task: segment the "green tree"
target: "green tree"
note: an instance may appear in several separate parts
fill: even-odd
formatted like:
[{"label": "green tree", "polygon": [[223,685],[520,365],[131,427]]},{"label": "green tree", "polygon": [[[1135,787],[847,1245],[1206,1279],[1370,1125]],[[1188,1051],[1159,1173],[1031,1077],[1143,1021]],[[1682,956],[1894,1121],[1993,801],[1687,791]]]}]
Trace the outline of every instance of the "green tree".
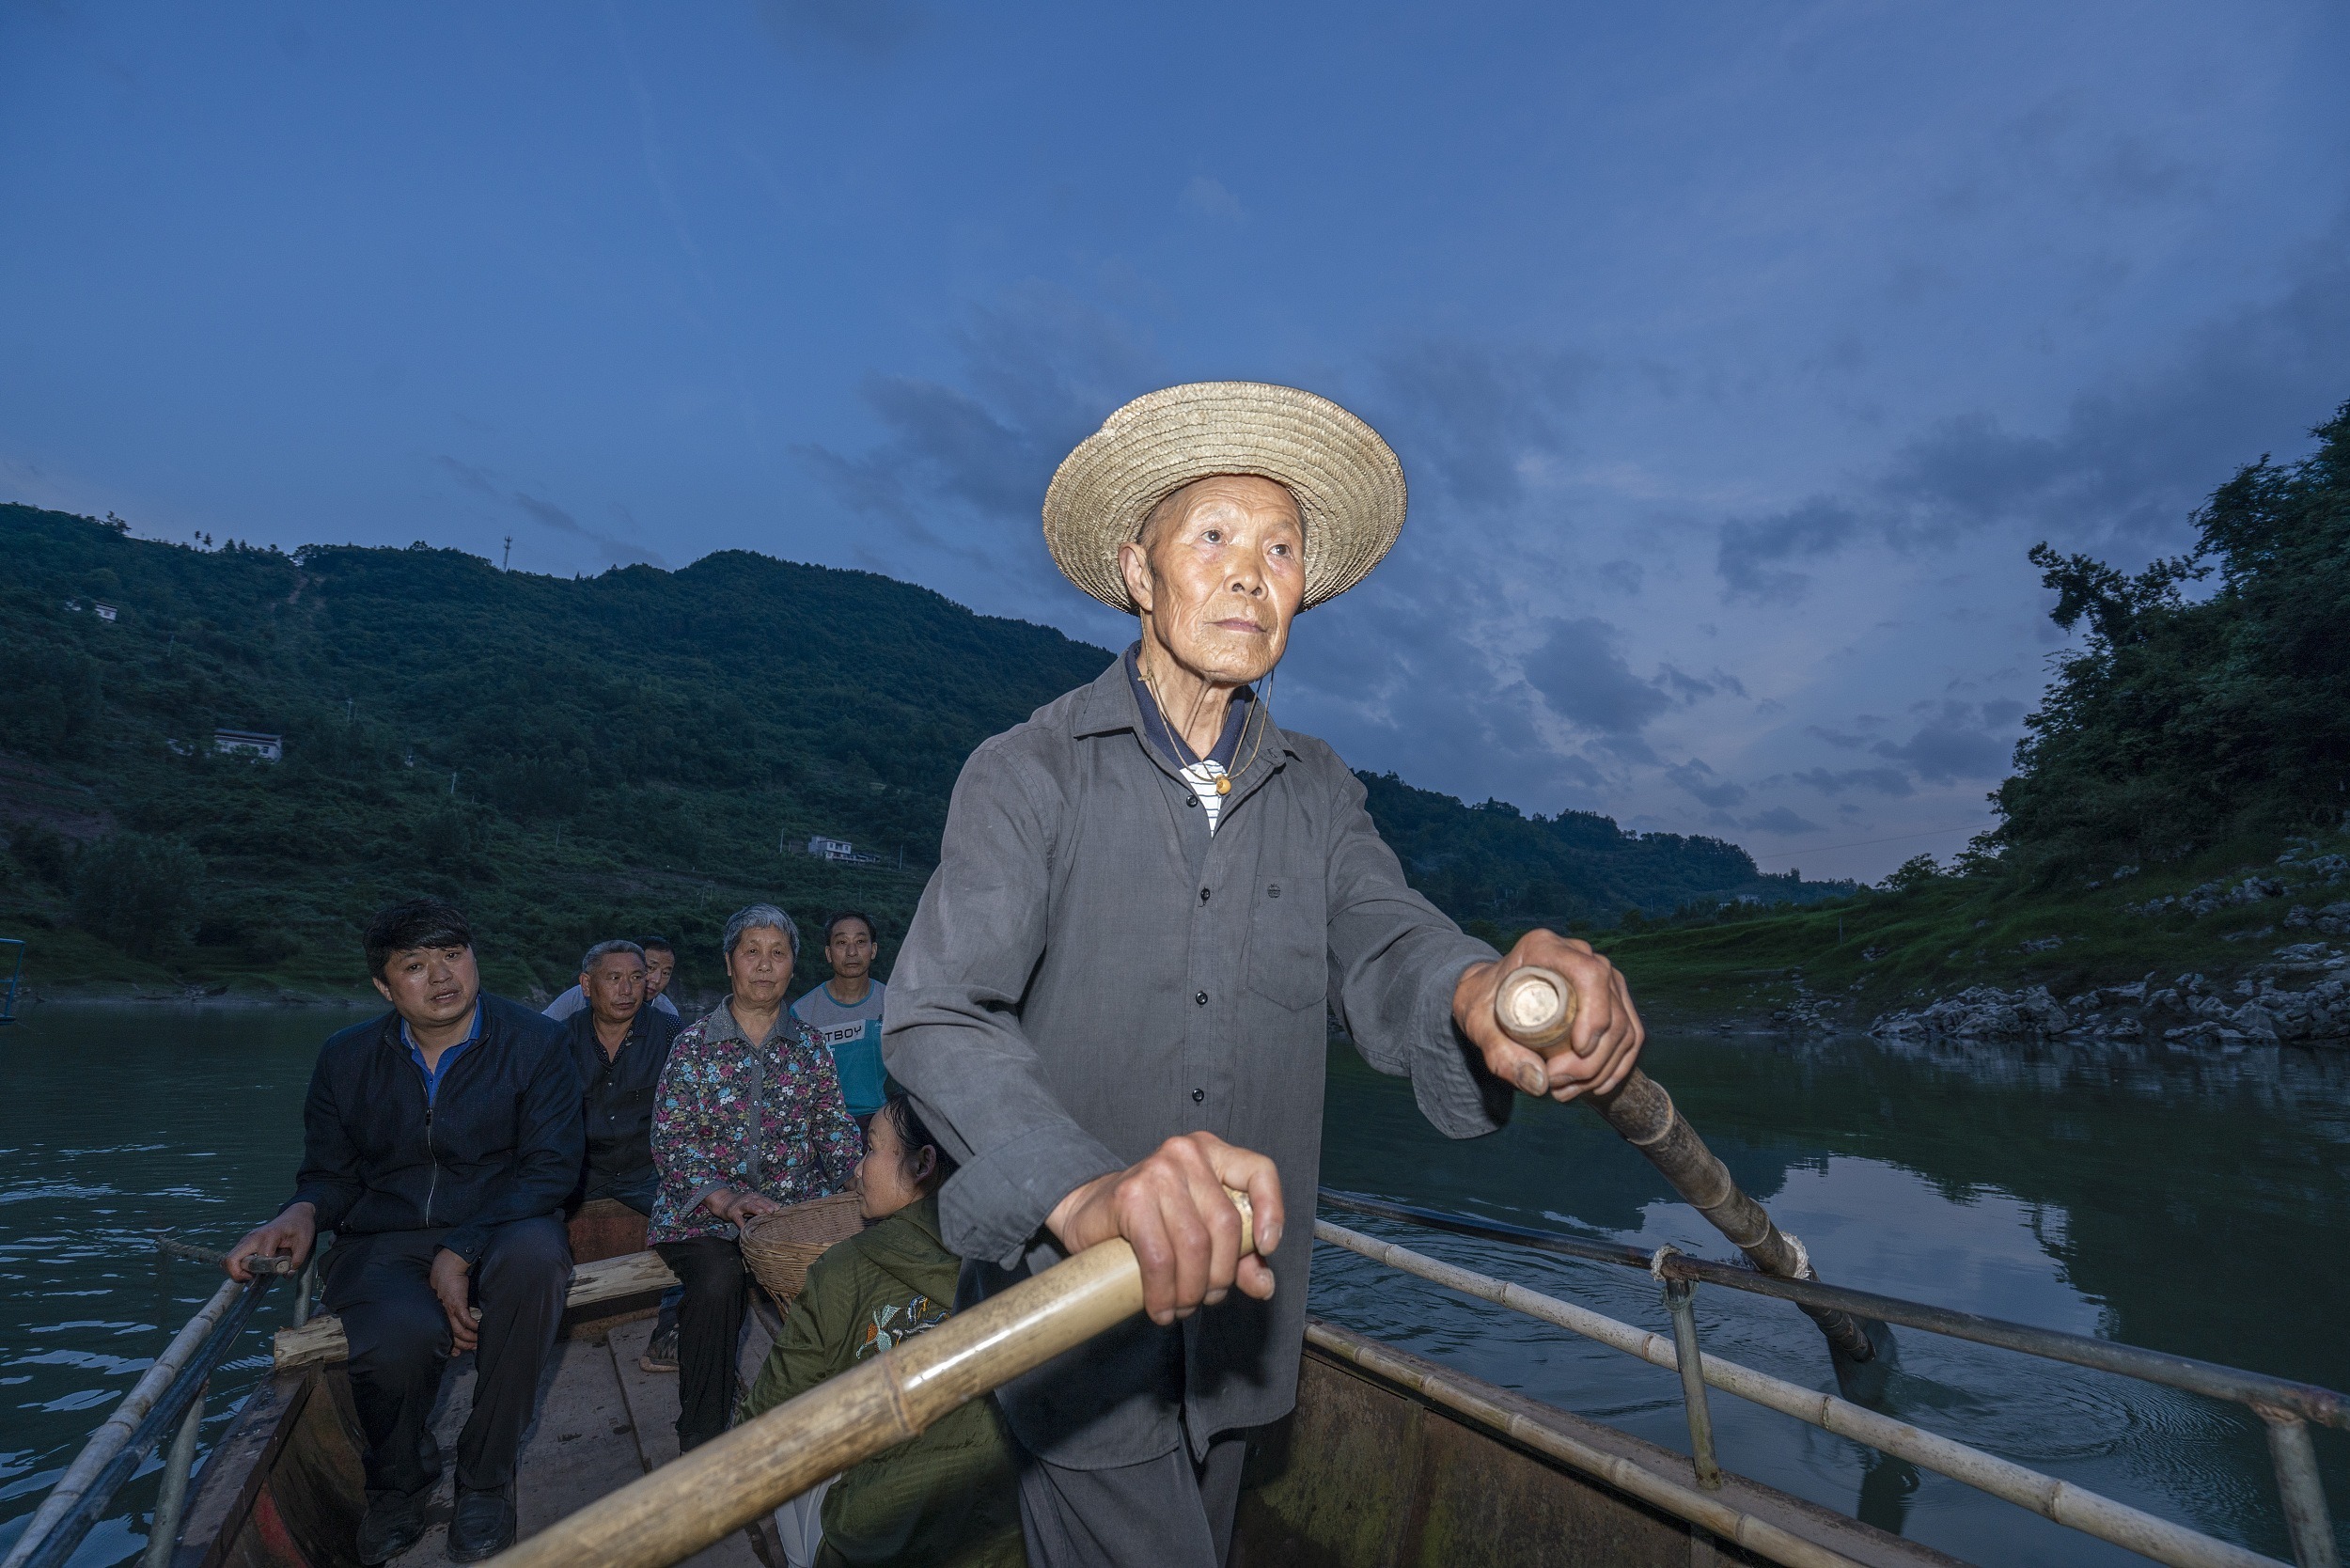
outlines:
[{"label": "green tree", "polygon": [[[2296,463],[2253,463],[2217,490],[2200,513],[2197,548],[2130,576],[2083,555],[2062,556],[2042,543],[2030,555],[2058,598],[2053,619],[2069,630],[2086,623],[2086,645],[2064,659],[2016,754],[2016,773],[1992,797],[2004,818],[1998,838],[2023,869],[2044,873],[2127,860],[2176,858],[2232,835],[2341,823],[2350,804],[2350,402],[2315,432],[2318,449]],[[2200,602],[2181,590],[2217,572],[2218,588]]]},{"label": "green tree", "polygon": [[133,954],[151,957],[170,951],[185,941],[196,923],[205,868],[202,857],[180,839],[136,833],[116,833],[88,845],[74,858],[72,883],[72,909],[76,924]]},{"label": "green tree", "polygon": [[1879,886],[1883,891],[1900,892],[1925,886],[1938,880],[1943,874],[1935,856],[1930,854],[1920,854],[1904,861],[1887,876]]}]

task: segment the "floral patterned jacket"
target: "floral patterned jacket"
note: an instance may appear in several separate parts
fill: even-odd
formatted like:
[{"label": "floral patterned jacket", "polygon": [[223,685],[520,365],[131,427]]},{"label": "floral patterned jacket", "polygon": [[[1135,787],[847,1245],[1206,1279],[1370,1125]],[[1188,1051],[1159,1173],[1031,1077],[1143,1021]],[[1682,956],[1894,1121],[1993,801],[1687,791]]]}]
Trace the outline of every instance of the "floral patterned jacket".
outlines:
[{"label": "floral patterned jacket", "polygon": [[[826,1196],[844,1189],[864,1150],[860,1132],[840,1093],[830,1052],[810,1028],[782,1011],[763,1042],[754,1048],[731,1013],[730,1000],[677,1034],[656,1090],[650,1143],[659,1176],[648,1243],[705,1237],[736,1238],[737,1230],[701,1206],[715,1186],[754,1189],[784,1205]],[[752,1091],[755,1061],[763,1059],[759,1176],[749,1179],[752,1146],[746,1103]]]}]

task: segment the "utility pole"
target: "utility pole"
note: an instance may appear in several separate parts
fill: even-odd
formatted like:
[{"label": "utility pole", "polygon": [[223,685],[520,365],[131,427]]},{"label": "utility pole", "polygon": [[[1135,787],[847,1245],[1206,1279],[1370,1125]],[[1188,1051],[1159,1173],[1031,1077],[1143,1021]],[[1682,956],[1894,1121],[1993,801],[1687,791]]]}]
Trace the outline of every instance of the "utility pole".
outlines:
[{"label": "utility pole", "polygon": [[501,563],[501,569],[502,572],[509,569],[512,536],[509,535],[504,538],[504,553]]},{"label": "utility pole", "polygon": [[450,775],[449,793],[452,798],[455,793],[459,776],[457,771],[452,771]]},{"label": "utility pole", "polygon": [[355,698],[346,698],[347,711],[347,726],[355,722]]}]

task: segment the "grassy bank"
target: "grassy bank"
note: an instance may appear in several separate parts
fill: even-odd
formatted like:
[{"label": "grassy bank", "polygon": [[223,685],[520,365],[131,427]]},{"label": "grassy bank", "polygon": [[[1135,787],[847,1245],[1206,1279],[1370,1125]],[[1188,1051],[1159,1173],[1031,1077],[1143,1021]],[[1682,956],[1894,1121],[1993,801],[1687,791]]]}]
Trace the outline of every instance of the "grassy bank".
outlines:
[{"label": "grassy bank", "polygon": [[[2268,959],[2279,947],[2325,939],[2323,932],[2286,924],[2295,905],[2314,911],[2350,895],[2350,882],[2331,886],[2297,865],[2275,864],[2288,847],[2299,849],[2298,862],[2350,850],[2350,837],[2332,835],[2326,841],[2247,839],[2122,879],[2033,887],[1999,877],[1939,876],[1901,891],[1872,891],[1797,908],[1620,928],[1597,934],[1593,943],[1624,969],[1646,1011],[1667,1017],[1728,1013],[1756,1018],[1809,994],[1848,997],[1844,1016],[1858,1027],[1889,1009],[1911,1007],[1970,986],[2045,986],[2060,999],[2086,988],[2194,971],[2227,980]],[[2196,916],[2176,905],[2150,916],[2129,907],[2255,876],[2286,884],[2287,892]]]}]

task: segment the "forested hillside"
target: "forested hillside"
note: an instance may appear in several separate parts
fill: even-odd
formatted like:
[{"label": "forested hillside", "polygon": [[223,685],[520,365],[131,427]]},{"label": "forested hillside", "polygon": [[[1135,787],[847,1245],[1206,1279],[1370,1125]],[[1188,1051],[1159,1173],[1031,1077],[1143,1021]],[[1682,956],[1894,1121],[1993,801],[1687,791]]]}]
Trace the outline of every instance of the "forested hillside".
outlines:
[{"label": "forested hillside", "polygon": [[[34,936],[36,983],[98,980],[350,990],[358,924],[382,901],[423,889],[458,899],[478,921],[494,982],[520,991],[567,983],[570,959],[589,940],[617,932],[664,931],[682,939],[689,983],[715,985],[709,951],[725,913],[754,895],[810,915],[854,903],[872,910],[887,945],[902,931],[933,857],[950,785],[972,746],[1099,671],[1111,654],[1035,625],[978,616],[932,592],[881,577],[722,552],[673,574],[639,565],[576,581],[501,572],[448,550],[192,548],[131,539],[119,524],[6,506],[0,526],[9,570],[0,594],[0,933]],[[1743,851],[1715,840],[1627,835],[1602,816],[1526,817],[1498,802],[1473,808],[1390,778],[1370,779],[1373,810],[1422,887],[1462,919],[1592,921],[1636,906],[1661,914],[1699,894],[1778,899],[1828,890],[1758,875]],[[217,728],[282,734],[284,760],[266,762],[213,750]],[[803,853],[812,834],[849,840],[873,863],[826,864]]]},{"label": "forested hillside", "polygon": [[1529,817],[1509,803],[1493,800],[1468,808],[1453,797],[1414,788],[1390,774],[1364,776],[1371,811],[1416,886],[1447,911],[1465,920],[1481,918],[1512,928],[1545,922],[1557,928],[1613,921],[1628,910],[1661,915],[1694,903],[1710,909],[1725,902],[1801,903],[1853,890],[1850,884],[1802,883],[1798,873],[1762,874],[1745,849],[1716,838],[1626,833],[1610,817],[1578,810]]}]

